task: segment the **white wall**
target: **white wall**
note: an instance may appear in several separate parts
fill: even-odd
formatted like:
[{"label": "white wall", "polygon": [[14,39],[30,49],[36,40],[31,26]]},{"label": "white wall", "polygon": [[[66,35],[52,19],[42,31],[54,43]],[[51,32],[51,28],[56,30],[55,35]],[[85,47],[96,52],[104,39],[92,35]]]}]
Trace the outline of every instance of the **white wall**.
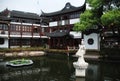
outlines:
[{"label": "white wall", "polygon": [[[84,41],[86,49],[91,50],[100,50],[100,39],[99,41],[100,35],[99,34],[93,33],[89,35],[84,35]],[[88,39],[90,39],[91,37],[94,41],[94,43],[92,45],[88,44]]]},{"label": "white wall", "polygon": [[57,26],[57,21],[55,22],[51,22],[50,21],[49,26]]},{"label": "white wall", "polygon": [[71,30],[69,34],[73,36],[74,40],[76,38],[82,38],[82,33],[80,32],[72,31]]},{"label": "white wall", "polygon": [[38,24],[26,23],[14,22],[10,22],[10,24],[14,24],[21,25],[21,24],[24,25],[33,26],[31,25],[36,26],[40,26],[40,24]]},{"label": "white wall", "polygon": [[79,18],[75,18],[77,19],[70,19],[70,24],[74,24],[80,21]]},{"label": "white wall", "polygon": [[4,38],[4,44],[0,44],[0,48],[8,48],[8,38]]},{"label": "white wall", "polygon": [[[74,24],[80,21],[79,18],[75,18],[77,19],[72,19],[68,20],[70,21],[70,24]],[[58,26],[57,21],[53,22],[51,22],[50,21],[49,26]],[[60,25],[65,25],[65,20],[60,21],[63,23]]]},{"label": "white wall", "polygon": [[65,25],[65,21],[63,19],[62,21],[62,25]]}]

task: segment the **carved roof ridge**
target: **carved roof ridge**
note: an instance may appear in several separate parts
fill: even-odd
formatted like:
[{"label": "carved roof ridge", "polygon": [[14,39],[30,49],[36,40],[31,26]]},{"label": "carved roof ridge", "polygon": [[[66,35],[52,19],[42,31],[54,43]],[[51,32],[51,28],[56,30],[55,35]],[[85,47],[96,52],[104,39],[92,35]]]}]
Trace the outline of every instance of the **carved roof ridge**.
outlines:
[{"label": "carved roof ridge", "polygon": [[84,10],[85,7],[86,9],[86,4],[85,2],[82,6],[76,7],[70,4],[70,2],[67,2],[64,7],[65,8],[63,8],[60,10],[53,12],[47,13],[43,11],[42,10],[41,16],[52,16],[56,15],[63,14],[75,11],[80,10]]}]

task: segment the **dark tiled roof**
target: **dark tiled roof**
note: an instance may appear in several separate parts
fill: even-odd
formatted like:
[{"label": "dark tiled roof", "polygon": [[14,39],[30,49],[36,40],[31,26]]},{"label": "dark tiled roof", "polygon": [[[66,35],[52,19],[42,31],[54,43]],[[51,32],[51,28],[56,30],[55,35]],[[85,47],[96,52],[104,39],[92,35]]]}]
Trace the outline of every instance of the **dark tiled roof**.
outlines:
[{"label": "dark tiled roof", "polygon": [[5,21],[9,21],[12,20],[8,17],[4,16],[0,16],[0,20]]},{"label": "dark tiled roof", "polygon": [[89,30],[85,30],[83,33],[87,35],[91,34],[92,33],[100,33],[100,30],[98,29],[87,29]]},{"label": "dark tiled roof", "polygon": [[65,6],[62,10],[50,13],[45,13],[42,11],[41,17],[45,17],[44,16],[48,17],[58,15],[72,12],[77,11],[84,11],[86,8],[86,4],[82,5],[84,6],[77,7],[73,6],[69,3],[65,3],[67,4]]},{"label": "dark tiled roof", "polygon": [[39,15],[38,15],[34,13],[25,12],[12,10],[10,13],[10,16],[13,17],[25,18],[32,19],[40,19]]},{"label": "dark tiled roof", "polygon": [[69,31],[65,30],[57,30],[51,33],[47,33],[45,34],[49,37],[61,37],[65,36],[69,34]]},{"label": "dark tiled roof", "polygon": [[26,12],[13,10],[11,11],[7,9],[3,10],[1,13],[0,11],[0,16],[3,16],[8,17],[9,16],[11,18],[21,18],[34,19],[40,19],[39,15],[35,13]]},{"label": "dark tiled roof", "polygon": [[6,16],[7,17],[10,11],[6,8],[6,9],[0,12],[0,16]]}]

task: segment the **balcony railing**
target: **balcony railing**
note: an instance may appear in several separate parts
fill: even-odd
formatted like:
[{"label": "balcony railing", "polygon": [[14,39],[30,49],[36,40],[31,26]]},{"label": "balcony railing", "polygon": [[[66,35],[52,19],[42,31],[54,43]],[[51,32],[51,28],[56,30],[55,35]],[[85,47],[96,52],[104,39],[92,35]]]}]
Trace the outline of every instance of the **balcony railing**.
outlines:
[{"label": "balcony railing", "polygon": [[30,32],[22,32],[22,35],[26,35],[31,36],[33,34]]},{"label": "balcony railing", "polygon": [[42,35],[38,32],[39,33],[26,32],[15,31],[11,31],[10,33],[8,31],[6,31],[0,30],[0,36],[5,37],[7,36],[8,38],[9,34],[11,35],[9,36],[15,36],[22,37],[20,36],[27,37],[25,36],[32,37],[32,35],[35,36],[41,36],[39,35],[44,36]]},{"label": "balcony railing", "polygon": [[40,34],[38,33],[33,33],[33,36],[40,36]]},{"label": "balcony railing", "polygon": [[16,31],[12,31],[11,33],[10,31],[10,35],[21,35],[21,33]]},{"label": "balcony railing", "polygon": [[0,34],[4,35],[8,35],[8,31],[6,31],[0,30]]}]

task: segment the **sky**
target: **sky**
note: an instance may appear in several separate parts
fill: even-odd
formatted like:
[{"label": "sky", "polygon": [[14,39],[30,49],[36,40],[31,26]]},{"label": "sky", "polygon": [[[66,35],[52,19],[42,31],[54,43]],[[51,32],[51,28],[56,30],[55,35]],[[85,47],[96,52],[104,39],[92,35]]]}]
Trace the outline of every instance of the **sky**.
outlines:
[{"label": "sky", "polygon": [[53,12],[60,10],[64,7],[67,2],[68,2],[72,3],[70,4],[77,7],[83,5],[85,1],[86,0],[0,0],[0,11],[2,11],[7,8],[10,10],[15,10],[27,12],[35,13],[40,14],[42,9],[43,13],[44,12],[48,13]]}]

